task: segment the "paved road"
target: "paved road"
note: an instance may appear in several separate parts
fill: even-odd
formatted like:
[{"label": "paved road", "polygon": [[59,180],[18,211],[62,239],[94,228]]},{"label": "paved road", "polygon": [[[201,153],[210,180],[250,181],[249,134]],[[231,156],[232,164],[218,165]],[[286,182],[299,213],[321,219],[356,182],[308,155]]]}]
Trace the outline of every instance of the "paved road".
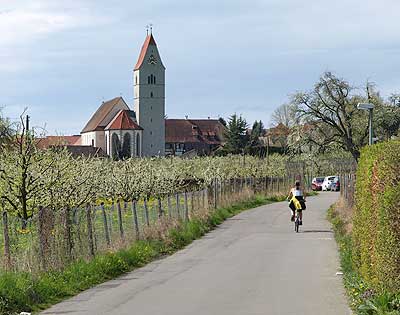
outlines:
[{"label": "paved road", "polygon": [[292,225],[289,221],[289,212],[286,202],[272,204],[245,212],[227,221],[220,227],[176,254],[155,262],[115,280],[107,282],[53,307],[41,314],[58,314],[129,315],[133,314],[148,315],[317,315],[334,315],[350,314],[344,293],[340,276],[335,275],[339,265],[335,241],[329,224],[325,219],[327,209],[338,197],[338,193],[328,192],[309,198],[301,233],[294,233]]}]

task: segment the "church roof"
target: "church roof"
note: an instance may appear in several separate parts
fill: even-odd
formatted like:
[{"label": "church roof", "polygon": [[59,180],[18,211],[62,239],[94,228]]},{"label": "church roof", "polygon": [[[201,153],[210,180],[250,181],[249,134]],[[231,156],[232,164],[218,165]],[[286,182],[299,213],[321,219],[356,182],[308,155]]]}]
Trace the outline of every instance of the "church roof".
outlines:
[{"label": "church roof", "polygon": [[108,125],[105,129],[106,130],[143,130],[143,128],[138,125],[132,118],[133,116],[134,118],[134,112],[127,110],[121,110]]},{"label": "church roof", "polygon": [[107,116],[120,101],[122,101],[126,106],[127,109],[128,107],[122,97],[117,97],[103,103],[94,114],[81,132],[82,133],[83,133],[100,130],[104,130],[104,129],[108,123],[108,122],[104,121]]},{"label": "church roof", "polygon": [[138,70],[141,66],[144,60],[147,50],[150,45],[157,46],[153,36],[151,33],[149,36],[148,34],[143,45],[137,62],[134,68],[134,70]]}]

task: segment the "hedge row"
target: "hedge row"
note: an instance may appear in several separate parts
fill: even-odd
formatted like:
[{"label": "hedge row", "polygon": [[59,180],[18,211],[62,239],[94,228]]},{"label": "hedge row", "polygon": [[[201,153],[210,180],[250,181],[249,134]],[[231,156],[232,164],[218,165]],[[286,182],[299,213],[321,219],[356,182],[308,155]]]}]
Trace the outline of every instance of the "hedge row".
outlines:
[{"label": "hedge row", "polygon": [[365,147],[362,151],[358,166],[356,188],[356,205],[353,220],[353,244],[354,248],[353,259],[353,264],[370,286],[377,290],[386,290],[390,292],[398,292],[400,288],[400,141],[391,141],[371,146]]}]

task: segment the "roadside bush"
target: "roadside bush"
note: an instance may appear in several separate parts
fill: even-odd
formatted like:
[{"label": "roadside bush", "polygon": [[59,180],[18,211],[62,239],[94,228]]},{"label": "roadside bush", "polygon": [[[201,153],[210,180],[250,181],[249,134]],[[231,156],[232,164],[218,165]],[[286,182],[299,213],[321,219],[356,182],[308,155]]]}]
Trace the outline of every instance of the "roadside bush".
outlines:
[{"label": "roadside bush", "polygon": [[393,293],[400,291],[400,141],[390,141],[372,146],[366,147],[362,150],[357,172],[356,195],[356,204],[353,221],[353,263],[355,267],[369,286],[377,290],[386,290]]}]

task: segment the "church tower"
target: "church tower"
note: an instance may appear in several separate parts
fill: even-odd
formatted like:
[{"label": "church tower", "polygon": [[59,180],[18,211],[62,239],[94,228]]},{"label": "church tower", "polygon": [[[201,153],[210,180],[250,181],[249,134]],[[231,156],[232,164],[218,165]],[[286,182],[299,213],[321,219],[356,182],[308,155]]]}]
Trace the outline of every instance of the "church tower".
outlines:
[{"label": "church tower", "polygon": [[139,125],[143,128],[142,151],[143,156],[165,156],[165,68],[162,62],[152,32],[146,38],[141,50],[139,58],[134,69],[134,107]]}]

